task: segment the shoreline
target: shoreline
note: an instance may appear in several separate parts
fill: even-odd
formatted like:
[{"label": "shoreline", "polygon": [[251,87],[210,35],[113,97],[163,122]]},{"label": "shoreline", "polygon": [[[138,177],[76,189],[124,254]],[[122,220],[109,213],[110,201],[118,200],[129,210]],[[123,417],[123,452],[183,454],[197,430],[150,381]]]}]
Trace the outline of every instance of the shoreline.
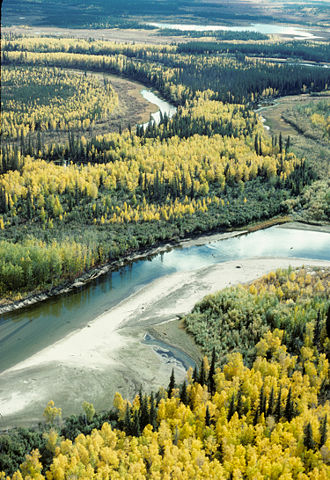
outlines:
[{"label": "shoreline", "polygon": [[[27,308],[31,306],[58,296],[66,295],[74,291],[79,288],[84,288],[89,284],[101,276],[105,275],[110,272],[116,271],[129,264],[138,260],[142,260],[173,249],[186,247],[203,245],[214,241],[233,237],[243,235],[250,232],[267,228],[272,226],[291,223],[292,219],[287,217],[283,218],[279,217],[260,222],[254,225],[252,224],[235,230],[211,231],[185,237],[177,241],[170,240],[162,242],[148,248],[138,250],[124,257],[113,262],[101,265],[81,274],[77,278],[72,281],[66,281],[50,289],[45,289],[39,292],[29,292],[20,300],[9,301],[1,303],[0,298],[0,316],[22,309]],[[316,228],[313,224],[312,229]]]},{"label": "shoreline", "polygon": [[150,332],[170,346],[178,349],[190,357],[196,359],[198,346],[194,344],[188,333],[180,327],[180,317],[190,312],[196,303],[205,296],[227,287],[252,281],[277,268],[283,268],[305,266],[330,268],[330,261],[314,260],[295,258],[259,258],[230,261],[196,269],[192,271],[178,272],[164,276],[141,288],[109,310],[104,312],[84,327],[73,332],[51,345],[37,352],[28,358],[7,369],[1,373],[0,408],[3,424],[8,427],[36,424],[41,418],[43,409],[51,398],[63,409],[64,416],[79,413],[83,400],[92,402],[98,411],[112,406],[113,395],[118,391],[126,398],[132,399],[141,386],[145,392],[155,390],[168,383],[172,368],[174,368],[176,380],[181,382],[187,373],[182,366],[159,355],[152,346],[143,343],[145,334]]}]

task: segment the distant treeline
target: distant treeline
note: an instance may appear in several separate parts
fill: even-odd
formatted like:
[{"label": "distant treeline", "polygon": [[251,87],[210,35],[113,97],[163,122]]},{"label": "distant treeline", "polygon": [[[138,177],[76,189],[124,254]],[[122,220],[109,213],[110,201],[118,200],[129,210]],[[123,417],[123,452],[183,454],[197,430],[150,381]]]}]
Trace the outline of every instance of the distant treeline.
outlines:
[{"label": "distant treeline", "polygon": [[229,41],[232,40],[253,41],[268,40],[269,36],[258,32],[245,30],[243,31],[216,30],[205,30],[201,31],[189,30],[182,30],[169,28],[165,28],[160,30],[156,35],[163,36],[182,36],[194,38],[209,37],[216,38],[220,40],[225,40]]},{"label": "distant treeline", "polygon": [[3,64],[25,64],[55,66],[93,70],[124,75],[155,88],[167,99],[177,105],[184,105],[186,101],[193,99],[196,92],[211,89],[214,93],[214,99],[232,103],[240,103],[255,102],[264,97],[295,94],[312,91],[321,91],[329,85],[330,77],[328,69],[307,67],[302,65],[277,64],[245,58],[244,54],[235,57],[231,55],[199,55],[179,51],[185,46],[152,46],[146,50],[145,45],[122,45],[109,42],[62,39],[27,39],[4,41],[2,57]]},{"label": "distant treeline", "polygon": [[[293,42],[257,43],[227,43],[194,41],[192,42],[178,44],[178,53],[192,53],[196,54],[200,53],[238,53],[246,55],[279,58],[295,58],[309,61],[324,62],[330,62],[330,43]],[[251,40],[248,38],[237,38],[237,40]],[[223,32],[226,33],[245,33],[243,32]],[[230,38],[223,38],[226,40],[230,40]]]}]

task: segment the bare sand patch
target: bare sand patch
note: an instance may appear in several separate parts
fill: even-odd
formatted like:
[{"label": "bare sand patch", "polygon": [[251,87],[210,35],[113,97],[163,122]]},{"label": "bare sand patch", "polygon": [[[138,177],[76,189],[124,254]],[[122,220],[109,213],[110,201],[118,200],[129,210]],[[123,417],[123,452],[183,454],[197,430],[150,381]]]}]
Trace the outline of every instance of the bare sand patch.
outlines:
[{"label": "bare sand patch", "polygon": [[[64,416],[80,411],[83,400],[92,401],[98,410],[111,408],[114,393],[118,391],[131,399],[141,386],[148,391],[157,389],[162,385],[167,386],[172,367],[174,367],[177,380],[181,381],[185,375],[185,369],[176,363],[166,362],[149,346],[141,343],[148,329],[187,313],[206,295],[228,286],[251,281],[270,271],[278,268],[297,267],[303,265],[330,267],[330,261],[287,258],[260,258],[255,259],[232,261],[206,267],[190,272],[180,272],[160,278],[139,290],[113,308],[101,315],[84,328],[75,332],[2,373],[0,377],[0,412],[5,426],[34,424],[41,419],[43,409],[49,400],[53,399],[57,405],[62,407]],[[185,344],[184,335],[180,340],[180,348],[190,354],[191,337]],[[167,343],[175,345],[175,338],[170,338],[173,334],[168,330]]]}]

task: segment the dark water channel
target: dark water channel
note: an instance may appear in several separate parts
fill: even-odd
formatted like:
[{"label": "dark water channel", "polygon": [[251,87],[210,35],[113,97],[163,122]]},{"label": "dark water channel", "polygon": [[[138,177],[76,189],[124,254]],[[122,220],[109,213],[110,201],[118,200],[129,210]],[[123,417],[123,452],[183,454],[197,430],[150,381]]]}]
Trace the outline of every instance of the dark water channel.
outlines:
[{"label": "dark water channel", "polygon": [[31,356],[31,355],[62,338],[74,330],[81,328],[101,314],[124,300],[136,290],[160,277],[181,271],[190,271],[217,263],[254,257],[296,257],[310,259],[330,260],[330,234],[318,232],[273,227],[268,229],[233,238],[213,242],[200,246],[177,248],[165,253],[146,259],[137,261],[116,271],[101,277],[87,286],[67,295],[54,298],[19,311],[3,315],[0,319],[0,372]]}]

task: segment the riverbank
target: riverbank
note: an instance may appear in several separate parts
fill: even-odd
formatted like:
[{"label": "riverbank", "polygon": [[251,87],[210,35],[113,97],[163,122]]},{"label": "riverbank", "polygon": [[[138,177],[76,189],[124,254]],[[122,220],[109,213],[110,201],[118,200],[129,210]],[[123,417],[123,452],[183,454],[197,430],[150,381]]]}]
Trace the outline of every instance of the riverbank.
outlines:
[{"label": "riverbank", "polygon": [[[123,76],[113,74],[96,72],[92,70],[83,70],[79,68],[68,68],[62,67],[69,73],[78,74],[82,75],[86,73],[90,76],[96,77],[102,84],[106,78],[110,83],[113,89],[118,98],[118,104],[108,115],[96,120],[94,125],[74,133],[79,136],[83,135],[87,139],[91,139],[97,136],[126,130],[131,128],[134,133],[137,125],[148,123],[150,119],[153,115],[157,115],[159,108],[153,101],[148,99],[142,92],[146,92],[146,86],[140,82],[129,79]],[[67,141],[68,132],[64,130],[46,130],[42,132],[42,140],[45,145],[49,145],[53,143],[65,144]],[[37,141],[37,132],[29,134],[32,141]],[[8,143],[13,143],[19,145],[19,139],[12,141],[4,141],[4,144]]]},{"label": "riverbank", "polygon": [[196,353],[191,347],[191,338],[183,329],[181,339],[177,339],[177,330],[181,325],[173,323],[173,329],[170,321],[178,322],[178,317],[189,313],[195,304],[206,295],[231,285],[249,282],[277,268],[297,267],[307,265],[324,268],[330,268],[330,261],[311,260],[290,258],[256,258],[245,260],[231,261],[189,271],[179,272],[162,277],[141,288],[117,305],[104,313],[87,325],[3,372],[0,376],[0,410],[3,426],[33,425],[40,421],[43,409],[49,400],[53,399],[57,405],[62,407],[64,416],[80,412],[83,400],[92,402],[98,410],[111,407],[113,397],[116,391],[120,391],[124,397],[132,398],[141,385],[147,392],[168,384],[170,374],[173,367],[178,382],[185,378],[185,369],[177,365],[176,361],[166,361],[150,346],[143,343],[145,335],[157,331],[163,340],[170,345],[177,346],[190,356],[195,357]]},{"label": "riverbank", "polygon": [[261,229],[267,228],[274,225],[285,224],[292,219],[287,217],[279,217],[252,224],[237,230],[224,230],[220,232],[212,232],[201,235],[194,235],[175,241],[168,240],[161,244],[134,252],[121,259],[95,268],[81,275],[72,282],[66,282],[52,288],[41,291],[28,293],[22,298],[18,300],[4,299],[0,300],[0,316],[10,312],[29,307],[57,296],[68,294],[86,286],[100,277],[110,272],[115,271],[132,262],[143,259],[152,257],[155,255],[168,251],[174,248],[205,244],[219,240],[233,237]]}]

